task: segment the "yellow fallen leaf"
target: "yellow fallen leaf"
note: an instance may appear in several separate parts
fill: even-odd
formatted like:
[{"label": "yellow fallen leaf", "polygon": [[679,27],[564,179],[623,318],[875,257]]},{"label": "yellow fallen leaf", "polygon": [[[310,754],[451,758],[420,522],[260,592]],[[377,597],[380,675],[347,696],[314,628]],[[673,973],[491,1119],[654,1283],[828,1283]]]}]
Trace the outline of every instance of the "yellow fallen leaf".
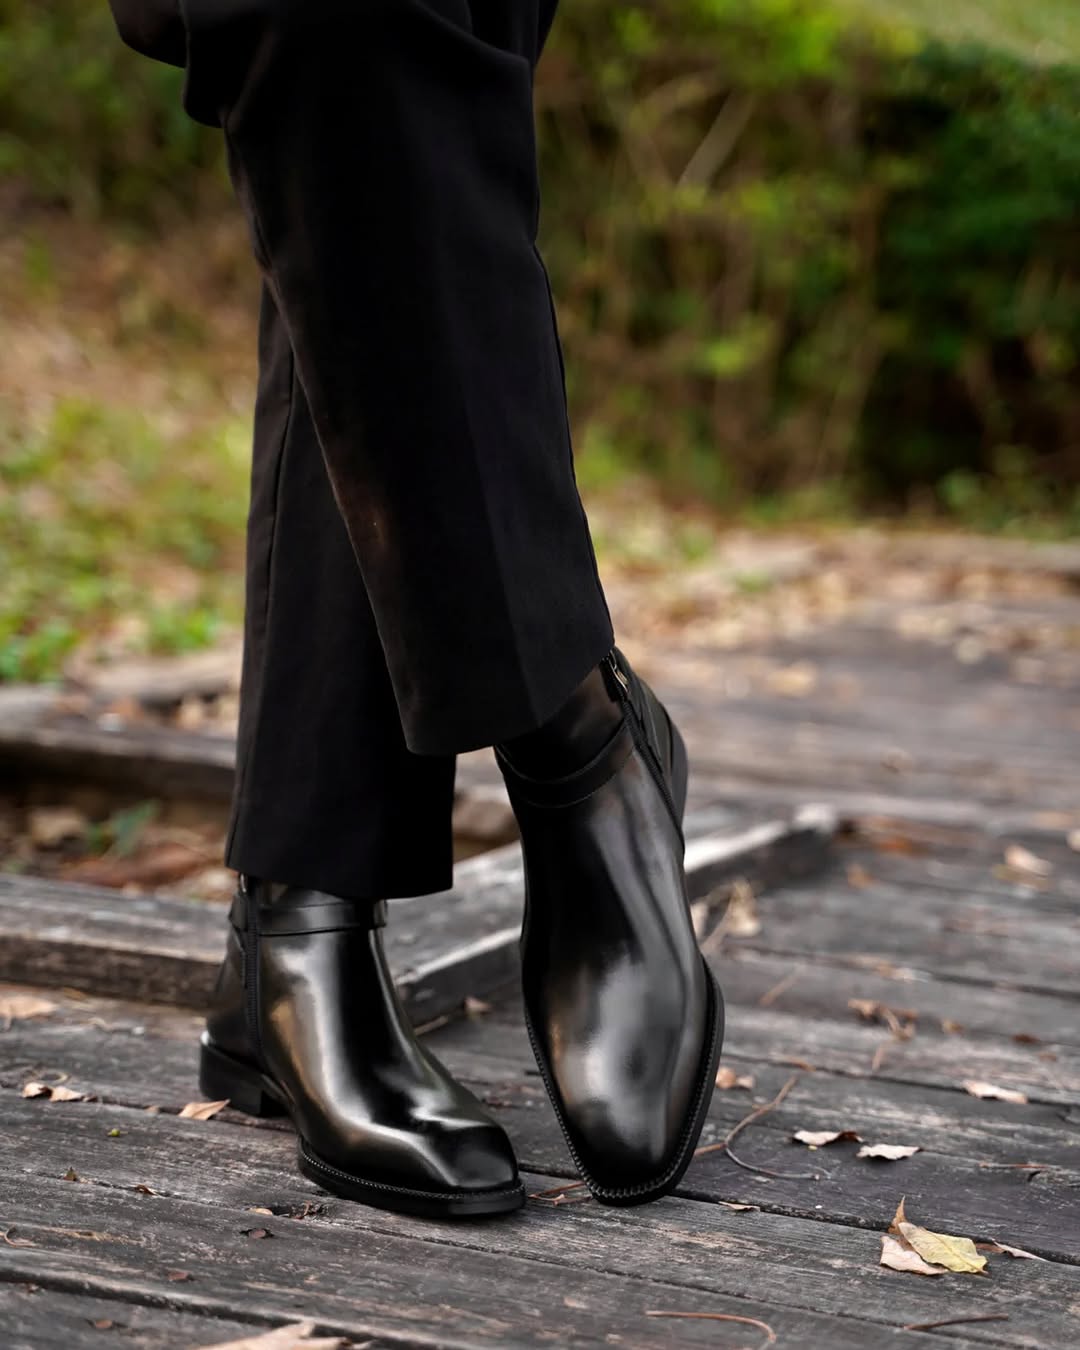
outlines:
[{"label": "yellow fallen leaf", "polygon": [[865,1144],[858,1151],[855,1157],[895,1161],[910,1157],[920,1150],[920,1146],[907,1146],[882,1143],[884,1144]]},{"label": "yellow fallen leaf", "polygon": [[1019,1104],[1026,1104],[1028,1100],[1027,1096],[1021,1091],[1001,1087],[991,1083],[974,1080],[964,1080],[962,1085],[969,1094],[982,1099],[994,1099]]},{"label": "yellow fallen leaf", "polygon": [[958,1273],[979,1273],[986,1267],[986,1258],[979,1255],[971,1238],[936,1233],[911,1223],[901,1223],[899,1227],[900,1233],[916,1252],[929,1262]]},{"label": "yellow fallen leaf", "polygon": [[179,1113],[180,1117],[204,1121],[210,1119],[228,1105],[228,1099],[212,1102],[188,1102]]},{"label": "yellow fallen leaf", "polygon": [[889,1234],[902,1238],[921,1258],[930,1263],[958,1273],[979,1273],[986,1267],[986,1257],[980,1256],[972,1239],[933,1232],[908,1221],[904,1209],[904,1202],[901,1198],[889,1230]]},{"label": "yellow fallen leaf", "polygon": [[812,1149],[823,1147],[838,1141],[862,1141],[856,1132],[850,1130],[832,1131],[816,1131],[800,1130],[795,1132],[792,1137],[794,1141],[801,1143]]},{"label": "yellow fallen leaf", "polygon": [[880,1261],[881,1265],[898,1271],[915,1273],[927,1276],[939,1276],[945,1273],[944,1269],[927,1263],[921,1256],[904,1241],[891,1234],[882,1234],[881,1239],[882,1247]]}]

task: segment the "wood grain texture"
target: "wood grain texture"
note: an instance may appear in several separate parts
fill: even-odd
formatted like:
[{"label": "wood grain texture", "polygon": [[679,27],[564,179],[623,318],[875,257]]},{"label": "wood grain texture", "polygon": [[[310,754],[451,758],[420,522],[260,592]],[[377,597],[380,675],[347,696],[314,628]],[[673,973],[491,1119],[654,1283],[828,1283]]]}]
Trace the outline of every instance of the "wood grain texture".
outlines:
[{"label": "wood grain texture", "polygon": [[[276,1321],[288,1314],[313,1316],[328,1329],[385,1336],[418,1344],[596,1344],[615,1333],[629,1345],[699,1344],[699,1340],[643,1319],[647,1307],[762,1317],[793,1345],[885,1345],[904,1321],[934,1319],[962,1306],[981,1312],[1008,1309],[1017,1326],[972,1328],[974,1343],[1048,1345],[1068,1332],[1067,1306],[1080,1292],[1080,1271],[1068,1266],[1013,1262],[995,1268],[995,1278],[946,1289],[937,1282],[907,1280],[879,1269],[876,1234],[762,1212],[733,1213],[723,1207],[675,1197],[635,1213],[534,1200],[518,1215],[487,1225],[431,1224],[328,1198],[292,1170],[293,1139],[284,1131],[240,1128],[226,1120],[198,1122],[90,1103],[70,1108],[64,1120],[46,1104],[2,1098],[4,1136],[13,1140],[36,1133],[30,1184],[15,1233],[36,1247],[0,1250],[0,1271],[9,1280],[33,1262],[37,1279],[142,1300],[164,1296],[178,1308],[228,1308],[233,1315]],[[701,1344],[746,1345],[715,1325]],[[551,1176],[527,1175],[531,1194],[559,1184]],[[11,1178],[15,1161],[11,1147],[0,1153],[0,1177]],[[168,1289],[167,1271],[178,1268],[193,1277]],[[86,1179],[79,1184],[56,1179],[70,1165]],[[252,1239],[243,1229],[269,1229],[272,1239]],[[122,1134],[102,1143],[110,1127]]]},{"label": "wood grain texture", "polygon": [[[134,897],[104,888],[0,874],[0,977],[203,1009],[209,998],[224,942],[224,915],[219,906],[150,895]],[[388,958],[411,1015],[419,1022],[430,1021],[459,1008],[467,995],[482,997],[515,975],[523,889],[520,849],[514,844],[471,858],[456,866],[454,890],[441,894],[393,901],[386,943]],[[765,817],[716,807],[693,813],[687,820],[690,893],[701,896],[741,875],[764,884],[823,867],[834,827],[830,815]]]},{"label": "wood grain texture", "polygon": [[[961,1091],[958,1080],[944,1088],[820,1071],[803,1074],[783,1106],[741,1137],[738,1153],[757,1167],[816,1175],[816,1180],[769,1178],[743,1171],[717,1151],[695,1159],[679,1191],[685,1196],[759,1204],[769,1210],[857,1226],[886,1227],[902,1193],[928,1225],[1030,1247],[1064,1260],[1080,1262],[1080,1171],[1075,1128],[1061,1105],[1033,1102],[1025,1106],[976,1099]],[[17,1024],[0,1039],[0,1086],[15,1094],[27,1080],[68,1074],[66,1085],[136,1110],[150,1105],[169,1113],[198,1096],[194,1075],[199,1018],[161,1008],[90,1000],[63,1005],[52,1017]],[[516,1004],[513,1000],[429,1033],[429,1043],[448,1068],[472,1088],[509,1132],[523,1165],[540,1172],[570,1177],[575,1174],[531,1056]],[[702,1142],[721,1140],[755,1102],[767,1101],[794,1070],[759,1056],[725,1055],[725,1062],[755,1078],[754,1092],[716,1092]],[[918,1144],[924,1151],[901,1163],[885,1164],[857,1159],[851,1144],[811,1152],[791,1141],[795,1129],[855,1129],[869,1142]],[[86,1106],[30,1102],[39,1123],[38,1149],[50,1134],[74,1128]],[[736,1026],[762,1014],[733,1007],[728,1014]],[[798,1036],[802,1019],[788,1017],[790,1037]]]}]

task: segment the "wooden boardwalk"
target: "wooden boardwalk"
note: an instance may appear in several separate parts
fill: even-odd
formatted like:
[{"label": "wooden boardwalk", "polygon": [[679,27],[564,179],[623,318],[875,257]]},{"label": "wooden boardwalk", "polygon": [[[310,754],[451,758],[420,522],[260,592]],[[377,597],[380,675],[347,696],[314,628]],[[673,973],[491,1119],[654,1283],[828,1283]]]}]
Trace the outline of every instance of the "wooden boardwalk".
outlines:
[{"label": "wooden boardwalk", "polygon": [[[675,1196],[638,1211],[604,1210],[579,1188],[530,1054],[512,981],[519,878],[512,848],[462,865],[455,895],[392,910],[393,964],[434,1049],[483,1099],[512,1135],[531,1197],[522,1213],[490,1224],[436,1224],[380,1213],[325,1195],[295,1173],[290,1131],[224,1111],[208,1122],[178,1116],[197,1095],[194,1068],[199,1006],[220,940],[216,908],[0,877],[0,1028],[24,995],[51,1005],[0,1030],[0,1338],[2,1346],[209,1346],[304,1320],[357,1346],[543,1346],[859,1348],[896,1345],[1072,1347],[1080,1336],[1080,839],[1080,594],[1022,602],[984,602],[983,631],[946,605],[914,604],[923,622],[874,606],[818,632],[737,652],[676,650],[653,670],[690,730],[695,763],[692,877],[702,935],[729,999],[724,1064],[737,1084],[716,1092],[700,1154]],[[1019,1246],[1042,1260],[990,1254],[987,1275],[920,1276],[879,1267],[880,1240],[902,1196],[910,1219],[933,1230]],[[895,1163],[859,1158],[853,1139],[811,1150],[791,1137],[799,1130],[857,1133],[864,1142],[919,1147]],[[56,1101],[21,1096],[28,1081],[59,1082],[88,1100]],[[482,795],[492,786],[488,762],[476,758],[463,768],[465,786]],[[1018,1100],[974,1097],[964,1084],[987,1083]],[[725,1152],[732,1130],[787,1089],[780,1103],[749,1122]],[[808,803],[828,803],[829,813],[795,816]],[[1047,640],[1034,652],[1023,634],[1038,629]]]}]

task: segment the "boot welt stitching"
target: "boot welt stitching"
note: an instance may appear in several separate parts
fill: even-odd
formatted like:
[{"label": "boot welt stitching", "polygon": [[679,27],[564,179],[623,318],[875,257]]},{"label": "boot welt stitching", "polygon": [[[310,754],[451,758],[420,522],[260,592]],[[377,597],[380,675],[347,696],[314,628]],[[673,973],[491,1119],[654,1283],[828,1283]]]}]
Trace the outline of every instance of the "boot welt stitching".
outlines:
[{"label": "boot welt stitching", "polygon": [[492,1188],[473,1191],[431,1191],[372,1181],[338,1169],[324,1162],[311,1152],[306,1142],[301,1138],[300,1148],[305,1160],[318,1170],[358,1185],[399,1194],[411,1195],[423,1198],[452,1200],[485,1199],[521,1194],[524,1188],[520,1182],[515,1186]]}]

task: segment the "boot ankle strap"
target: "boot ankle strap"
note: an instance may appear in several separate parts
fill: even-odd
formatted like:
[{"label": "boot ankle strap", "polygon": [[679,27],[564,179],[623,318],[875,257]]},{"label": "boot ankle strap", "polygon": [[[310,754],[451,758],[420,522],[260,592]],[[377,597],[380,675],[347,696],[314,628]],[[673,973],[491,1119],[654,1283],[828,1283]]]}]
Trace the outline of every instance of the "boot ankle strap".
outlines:
[{"label": "boot ankle strap", "polygon": [[252,922],[258,936],[284,936],[348,930],[370,931],[385,926],[387,921],[386,900],[352,900],[301,887],[290,887],[270,902],[261,899],[262,883],[257,882],[252,890],[238,889],[230,908],[229,921],[238,932],[245,932]]}]

